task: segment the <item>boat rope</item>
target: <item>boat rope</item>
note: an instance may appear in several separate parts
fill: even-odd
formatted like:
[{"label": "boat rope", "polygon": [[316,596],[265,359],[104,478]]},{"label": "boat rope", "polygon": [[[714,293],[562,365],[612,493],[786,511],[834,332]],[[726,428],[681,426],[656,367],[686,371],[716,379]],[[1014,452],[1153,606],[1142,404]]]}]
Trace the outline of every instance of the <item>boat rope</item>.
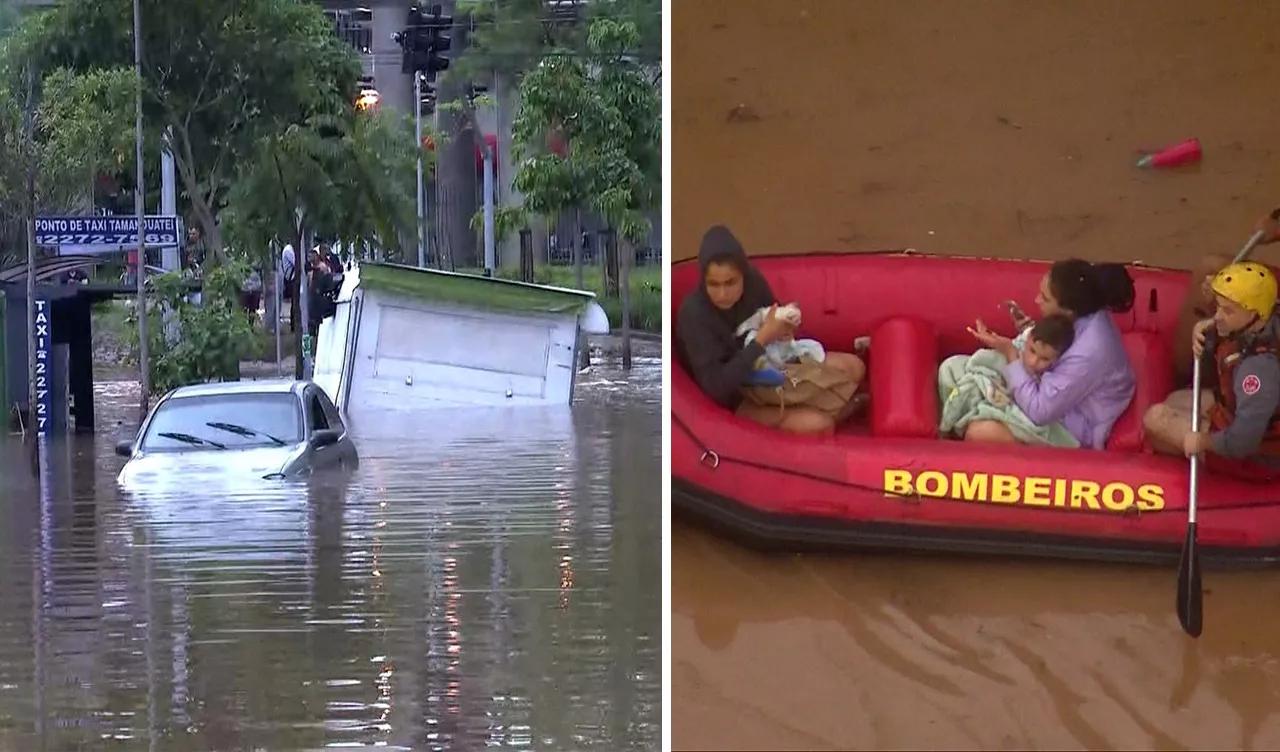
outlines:
[{"label": "boat rope", "polygon": [[[700,462],[714,470],[726,462],[810,480],[814,480],[844,488],[867,492],[898,499],[906,503],[917,504],[924,502],[952,502],[962,504],[973,504],[974,502],[951,497],[937,496],[928,496],[918,493],[904,493],[843,479],[836,479],[793,468],[723,454],[713,449],[700,439],[694,431],[672,410],[672,420],[702,451]],[[1255,502],[1243,502],[1206,506],[1201,509],[1203,513],[1226,511],[1280,508],[1280,500],[1262,500]],[[1097,510],[1084,507],[1037,506],[1036,509],[1091,514],[1098,514]],[[1143,513],[1135,503],[1122,512],[1115,512],[1119,516],[1140,517]],[[1181,508],[1166,511],[1182,512]],[[1015,503],[1022,503],[1023,499],[1019,497]]]}]

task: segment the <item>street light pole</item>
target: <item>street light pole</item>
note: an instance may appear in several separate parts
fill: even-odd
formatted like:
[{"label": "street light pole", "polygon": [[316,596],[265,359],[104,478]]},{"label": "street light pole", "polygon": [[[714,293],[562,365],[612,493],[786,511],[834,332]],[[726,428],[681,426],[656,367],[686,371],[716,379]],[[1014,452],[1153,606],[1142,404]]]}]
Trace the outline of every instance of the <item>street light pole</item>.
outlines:
[{"label": "street light pole", "polygon": [[416,182],[417,202],[418,262],[420,268],[426,268],[425,236],[424,195],[422,151],[421,90],[421,72],[414,70],[414,81],[415,140],[417,157],[417,175]]},{"label": "street light pole", "polygon": [[36,211],[34,127],[35,103],[35,73],[32,60],[28,58],[27,63],[26,100],[24,110],[24,150],[26,173],[26,210],[25,225],[27,244],[27,266],[26,287],[27,321],[28,387],[28,418],[33,428],[32,438],[38,442],[36,338],[36,303],[35,298],[36,248],[34,240],[34,228]]},{"label": "street light pole", "polygon": [[150,387],[147,315],[145,292],[146,275],[145,238],[145,204],[143,147],[142,68],[140,0],[133,0],[136,91],[136,117],[135,122],[136,164],[135,205],[138,226],[137,285],[137,298],[136,307],[138,319],[140,383],[140,420],[145,420],[148,409]]}]

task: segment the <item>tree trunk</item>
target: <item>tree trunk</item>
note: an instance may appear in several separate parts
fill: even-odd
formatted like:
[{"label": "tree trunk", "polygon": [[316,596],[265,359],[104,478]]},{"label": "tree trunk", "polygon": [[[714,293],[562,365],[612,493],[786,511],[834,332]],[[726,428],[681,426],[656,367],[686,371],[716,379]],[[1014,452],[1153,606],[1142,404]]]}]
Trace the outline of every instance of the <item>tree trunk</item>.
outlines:
[{"label": "tree trunk", "polygon": [[220,228],[211,207],[206,200],[206,195],[195,174],[191,159],[191,149],[186,129],[180,124],[171,123],[178,142],[178,148],[173,149],[175,167],[187,193],[197,220],[200,223],[205,244],[206,254],[212,253],[214,259],[220,266],[226,259]]},{"label": "tree trunk", "polygon": [[[442,253],[448,260],[445,266],[473,268],[481,266],[475,234],[470,227],[470,221],[477,209],[475,151],[478,135],[469,125],[471,119],[466,113],[438,108],[437,112],[444,143],[438,145],[437,184],[437,218]],[[437,80],[437,101],[441,104],[465,101],[469,93],[469,81],[451,68]],[[450,58],[457,60],[466,49],[467,16],[456,12],[454,0],[443,2],[445,14],[452,13],[454,18]]]}]

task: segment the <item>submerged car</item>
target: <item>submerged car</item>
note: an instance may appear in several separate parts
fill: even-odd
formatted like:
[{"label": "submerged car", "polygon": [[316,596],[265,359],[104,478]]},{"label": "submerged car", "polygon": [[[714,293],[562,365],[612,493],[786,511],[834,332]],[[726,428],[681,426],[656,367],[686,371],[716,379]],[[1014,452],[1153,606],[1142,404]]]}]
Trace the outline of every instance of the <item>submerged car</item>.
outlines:
[{"label": "submerged car", "polygon": [[334,403],[320,387],[309,380],[265,380],[195,385],[177,388],[160,399],[133,439],[117,443],[116,453],[129,458],[117,479],[120,484],[130,486],[156,479],[172,481],[175,475],[190,478],[195,474],[211,473],[242,478],[277,479],[302,477],[327,468],[354,468],[359,456]]}]

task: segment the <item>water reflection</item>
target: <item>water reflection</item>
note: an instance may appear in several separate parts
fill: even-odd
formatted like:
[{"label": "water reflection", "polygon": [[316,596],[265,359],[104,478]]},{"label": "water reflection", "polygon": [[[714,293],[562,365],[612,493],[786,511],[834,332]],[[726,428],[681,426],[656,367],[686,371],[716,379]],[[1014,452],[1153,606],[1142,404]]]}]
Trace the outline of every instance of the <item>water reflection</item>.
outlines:
[{"label": "water reflection", "polygon": [[355,474],[246,488],[188,476],[152,493],[116,493],[114,441],[132,433],[130,389],[108,383],[118,400],[102,410],[100,435],[55,443],[47,453],[53,479],[42,498],[17,441],[0,442],[0,604],[0,749],[98,747],[113,740],[124,749],[285,749],[375,745],[404,749],[508,747],[647,749],[658,747],[660,687],[660,373],[655,365],[638,373],[629,392],[617,386],[626,376],[599,366],[580,381],[581,400],[572,410],[468,411],[446,417],[395,415],[370,426],[355,426],[362,462]]}]

